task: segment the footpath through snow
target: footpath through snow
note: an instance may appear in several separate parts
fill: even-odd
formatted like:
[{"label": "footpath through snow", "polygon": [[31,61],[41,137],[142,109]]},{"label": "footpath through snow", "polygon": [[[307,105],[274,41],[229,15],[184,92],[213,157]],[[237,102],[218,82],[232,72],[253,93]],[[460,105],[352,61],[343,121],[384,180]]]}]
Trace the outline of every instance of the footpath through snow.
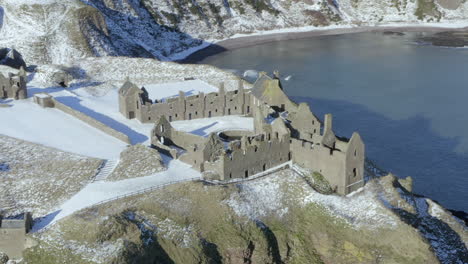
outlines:
[{"label": "footpath through snow", "polygon": [[170,160],[167,164],[168,170],[148,176],[112,182],[103,181],[93,182],[89,184],[69,200],[62,204],[58,210],[47,215],[34,224],[33,228],[33,232],[39,231],[53,224],[59,220],[80,210],[112,199],[126,196],[154,187],[165,185],[179,181],[190,181],[198,178],[201,179],[201,174],[193,169],[188,165],[178,160]]}]

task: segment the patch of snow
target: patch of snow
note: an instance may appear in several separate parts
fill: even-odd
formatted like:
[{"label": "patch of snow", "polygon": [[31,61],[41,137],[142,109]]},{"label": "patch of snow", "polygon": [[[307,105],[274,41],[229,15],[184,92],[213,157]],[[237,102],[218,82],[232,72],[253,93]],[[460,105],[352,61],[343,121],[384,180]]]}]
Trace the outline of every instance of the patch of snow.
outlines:
[{"label": "patch of snow", "polygon": [[66,151],[92,157],[105,158],[117,158],[119,154],[127,145],[123,142],[106,134],[71,116],[59,110],[51,108],[43,108],[28,99],[26,100],[19,100],[9,102],[13,106],[6,108],[0,108],[0,133],[9,136],[41,144]]},{"label": "patch of snow", "polygon": [[150,176],[129,179],[111,182],[94,182],[89,184],[69,200],[63,204],[54,212],[46,216],[33,226],[34,231],[38,231],[77,211],[97,204],[110,199],[121,197],[153,187],[159,186],[177,181],[194,179],[201,177],[200,173],[194,170],[188,165],[178,160],[171,160],[166,171],[160,172]]},{"label": "patch of snow", "polygon": [[38,93],[34,94],[34,97],[43,98],[43,99],[46,98],[50,98],[51,96],[49,94],[45,93]]},{"label": "patch of snow", "polygon": [[359,191],[353,193],[349,196],[325,195],[313,191],[305,198],[304,203],[315,203],[321,205],[332,214],[343,219],[353,226],[360,227],[369,227],[373,228],[380,227],[385,227],[396,228],[398,221],[395,216],[389,214],[383,206],[379,202],[371,191],[364,188]]},{"label": "patch of snow", "polygon": [[[379,202],[372,191],[365,188],[355,192],[348,196],[326,195],[320,194],[304,184],[303,188],[305,195],[302,201],[302,206],[312,203],[318,204],[327,210],[331,214],[344,220],[352,226],[358,228],[395,228],[398,224],[398,219],[393,215],[388,213],[386,208]],[[296,173],[289,172],[287,177],[278,173],[266,178],[255,181],[239,184],[239,191],[231,196],[226,202],[238,215],[246,216],[252,219],[256,219],[267,215],[274,212],[281,216],[288,212],[288,208],[284,200],[284,194],[281,186],[302,180]]]},{"label": "patch of snow", "polygon": [[230,115],[232,116],[224,116],[208,118],[197,119],[191,120],[177,121],[171,122],[171,125],[177,130],[190,133],[201,136],[206,137],[213,133],[230,130],[237,130],[254,131],[253,118],[240,116]]},{"label": "patch of snow", "polygon": [[266,180],[264,179],[251,182],[245,182],[237,185],[240,191],[233,193],[229,199],[224,202],[231,207],[238,216],[245,216],[253,220],[273,214],[275,214],[281,217],[287,213],[290,209],[285,204],[283,200],[284,193],[281,189],[282,183],[277,178],[273,180],[271,176]]},{"label": "patch of snow", "polygon": [[186,227],[182,227],[172,220],[167,218],[162,221],[158,222],[156,226],[157,228],[157,233],[161,235],[166,239],[177,242],[179,247],[185,248],[189,248],[192,243],[191,235],[194,231],[192,224]]},{"label": "patch of snow", "polygon": [[188,80],[181,82],[172,82],[157,84],[150,84],[144,85],[145,89],[148,91],[149,97],[153,100],[157,99],[158,100],[179,96],[179,91],[181,91],[187,96],[196,95],[201,92],[205,93],[218,92],[219,88],[213,86],[203,81],[199,80]]},{"label": "patch of snow", "polygon": [[244,70],[243,77],[247,77],[250,78],[255,79],[259,76],[259,72],[255,70],[246,70],[245,72]]},{"label": "patch of snow", "polygon": [[55,247],[64,248],[68,249],[80,256],[84,259],[96,263],[105,263],[111,257],[116,255],[123,246],[121,238],[116,241],[105,241],[102,243],[96,243],[90,244],[86,242],[79,241],[73,240],[65,240],[62,236],[62,234],[57,232],[57,235],[54,231],[54,234],[45,235],[41,236],[41,240]]}]

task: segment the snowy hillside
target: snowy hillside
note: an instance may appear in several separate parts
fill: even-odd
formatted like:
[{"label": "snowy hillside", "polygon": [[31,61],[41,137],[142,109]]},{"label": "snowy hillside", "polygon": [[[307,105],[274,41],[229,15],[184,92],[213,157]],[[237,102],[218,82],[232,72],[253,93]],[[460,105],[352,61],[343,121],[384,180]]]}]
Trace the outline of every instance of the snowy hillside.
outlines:
[{"label": "snowy hillside", "polygon": [[222,40],[238,34],[246,34],[264,31],[310,26],[319,28],[328,27],[371,26],[388,23],[415,24],[426,22],[456,23],[466,21],[468,17],[468,2],[440,0],[384,0],[380,1],[364,0],[308,0],[304,1],[290,0],[235,0],[219,1],[195,0],[191,1],[175,0],[125,0],[121,1],[113,0],[49,0],[45,1],[31,0],[0,0],[0,47],[8,47],[15,48],[22,53],[28,64],[65,63],[84,57],[109,55],[114,56],[149,57],[164,60],[180,59],[197,49],[208,45],[208,41]]}]

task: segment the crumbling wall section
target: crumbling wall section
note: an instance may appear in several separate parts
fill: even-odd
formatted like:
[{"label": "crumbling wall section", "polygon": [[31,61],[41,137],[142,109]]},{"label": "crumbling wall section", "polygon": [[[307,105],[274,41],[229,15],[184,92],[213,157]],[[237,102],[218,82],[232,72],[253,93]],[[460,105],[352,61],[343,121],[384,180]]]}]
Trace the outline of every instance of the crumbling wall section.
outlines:
[{"label": "crumbling wall section", "polygon": [[346,175],[346,169],[345,165],[346,159],[345,153],[337,150],[333,150],[324,146],[319,142],[312,142],[293,138],[291,141],[291,150],[293,162],[303,167],[319,172],[328,180],[330,184],[339,194],[346,194],[345,185],[345,180],[344,175]]},{"label": "crumbling wall section", "polygon": [[248,178],[253,175],[264,171],[283,163],[289,161],[290,157],[289,151],[290,149],[290,143],[289,138],[266,140],[263,135],[256,138],[252,138],[250,143],[246,146],[237,149],[233,149],[231,153],[228,153],[222,157],[223,159],[224,168],[222,174],[225,180],[229,180],[235,178]]}]

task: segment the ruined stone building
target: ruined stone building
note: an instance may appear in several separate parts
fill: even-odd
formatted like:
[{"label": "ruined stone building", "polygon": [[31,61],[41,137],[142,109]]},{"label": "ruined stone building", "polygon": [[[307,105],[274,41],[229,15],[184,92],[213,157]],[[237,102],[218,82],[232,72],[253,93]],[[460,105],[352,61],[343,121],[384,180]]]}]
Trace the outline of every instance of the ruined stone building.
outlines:
[{"label": "ruined stone building", "polygon": [[149,99],[148,93],[144,88],[140,89],[134,84],[127,80],[119,90],[119,111],[126,117],[130,119],[136,118],[143,123],[149,123],[154,122],[164,115],[170,122],[178,120],[188,120],[200,118],[230,115],[239,115],[250,114],[251,109],[251,94],[245,92],[241,81],[239,84],[237,91],[225,91],[223,84],[217,93],[211,93],[207,94],[201,93],[197,95],[186,96],[182,91],[177,98],[169,98],[153,101]]},{"label": "ruined stone building", "polygon": [[8,77],[3,76],[0,72],[0,98],[12,98],[16,100],[21,99],[27,99],[27,91],[26,82],[27,76],[25,70],[21,67],[18,74],[9,73]]},{"label": "ruined stone building", "polygon": [[19,218],[9,219],[3,219],[0,215],[0,252],[4,252],[11,258],[20,259],[22,256],[22,251],[26,248],[32,243],[26,235],[31,230],[33,222],[32,217],[30,213],[24,213]]},{"label": "ruined stone building", "polygon": [[[335,136],[332,127],[332,114],[326,114],[322,123],[312,112],[306,103],[297,104],[290,100],[283,90],[277,74],[273,79],[263,72],[250,90],[244,89],[240,83],[238,90],[226,92],[222,84],[218,92],[185,97],[181,92],[179,97],[161,101],[151,102],[146,91],[129,82],[125,83],[119,92],[120,111],[128,118],[136,118],[142,122],[156,122],[151,134],[152,145],[161,152],[175,158],[180,159],[211,178],[223,181],[239,178],[248,178],[256,174],[287,162],[291,162],[302,167],[321,173],[339,194],[347,194],[363,186],[365,146],[358,133],[354,133],[349,140]],[[236,130],[213,133],[206,137],[175,130],[169,122],[176,120],[186,120],[224,115],[245,115],[252,116],[254,121],[254,131],[240,131]]]}]

